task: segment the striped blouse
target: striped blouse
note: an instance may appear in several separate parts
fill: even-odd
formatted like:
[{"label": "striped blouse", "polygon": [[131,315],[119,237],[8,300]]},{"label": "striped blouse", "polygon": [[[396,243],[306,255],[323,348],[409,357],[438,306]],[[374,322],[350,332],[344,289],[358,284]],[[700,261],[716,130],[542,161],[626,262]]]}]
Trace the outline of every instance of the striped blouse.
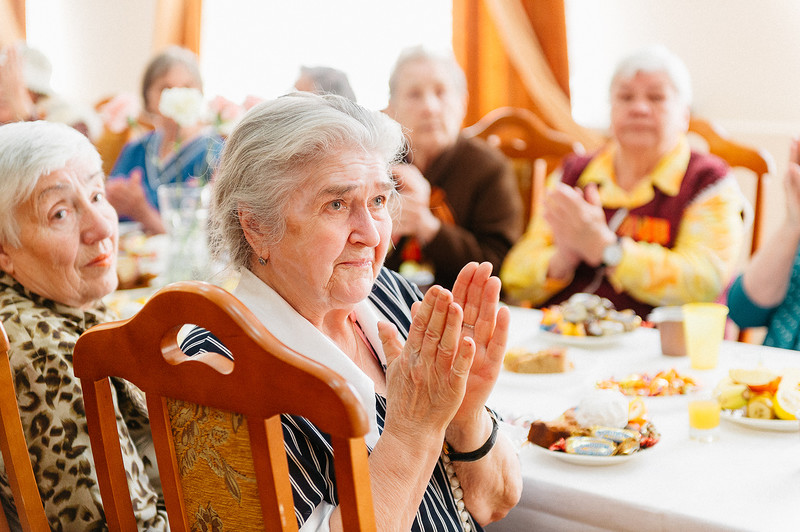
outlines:
[{"label": "striped blouse", "polygon": [[[298,523],[302,527],[320,504],[335,506],[338,502],[330,437],[304,418],[298,416],[282,415],[282,424]],[[462,531],[461,522],[441,458],[435,467],[412,525],[411,531]],[[413,302],[420,300],[422,296],[417,288],[395,273],[383,268],[368,299],[384,319],[394,324],[405,340],[409,331],[411,320],[410,308]],[[182,344],[182,349],[189,355],[210,351],[230,354],[212,334],[196,327],[186,338]],[[382,434],[386,409],[386,398],[375,393],[375,407],[378,432]],[[310,522],[302,530],[327,530],[327,522],[320,526]],[[471,518],[472,530],[483,530]]]}]

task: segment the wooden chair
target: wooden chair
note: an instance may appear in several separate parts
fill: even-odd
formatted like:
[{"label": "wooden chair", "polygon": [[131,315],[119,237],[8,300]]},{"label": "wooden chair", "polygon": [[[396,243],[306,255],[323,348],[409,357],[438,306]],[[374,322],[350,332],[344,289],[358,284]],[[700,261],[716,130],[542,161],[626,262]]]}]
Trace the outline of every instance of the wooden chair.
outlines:
[{"label": "wooden chair", "polygon": [[[530,110],[522,108],[504,107],[492,110],[474,124],[464,129],[463,134],[468,137],[479,137],[501,150],[513,163],[519,180],[519,186],[525,208],[526,220],[530,220],[534,214],[536,203],[541,200],[541,193],[544,189],[544,177],[559,165],[564,156],[573,153],[584,153],[583,146],[564,133],[551,129]],[[542,160],[544,164],[535,165],[536,160]]]},{"label": "wooden chair", "polygon": [[[135,531],[136,527],[122,460],[108,376],[118,376],[131,382],[145,392],[161,481],[172,532],[189,531],[201,513],[212,515],[232,494],[238,498],[219,519],[226,530],[297,530],[292,494],[279,414],[288,413],[306,417],[321,430],[331,435],[339,500],[345,530],[376,530],[364,437],[370,428],[365,410],[345,380],[335,372],[295,352],[278,342],[241,302],[221,288],[197,280],[172,284],[158,291],[133,318],[124,321],[98,325],[81,336],[74,349],[74,373],[81,379],[91,443],[109,529]],[[194,323],[212,331],[234,354],[235,362],[213,352],[191,358],[180,351],[176,334],[185,323]],[[210,454],[210,467],[189,483],[202,453]],[[226,455],[227,438],[243,440],[246,448]],[[186,452],[192,440],[206,442]],[[206,434],[201,422],[214,425]]]},{"label": "wooden chair", "polygon": [[[21,527],[25,532],[51,530],[46,517],[31,463],[20,418],[13,377],[9,357],[9,341],[1,322],[0,324],[0,422],[2,426],[0,432],[0,448],[6,473],[14,499]],[[4,514],[0,509],[0,532],[11,530]]]},{"label": "wooden chair", "polygon": [[712,122],[696,117],[691,117],[689,128],[689,132],[697,135],[704,140],[708,147],[708,151],[726,161],[732,169],[744,169],[750,172],[755,180],[753,200],[754,217],[749,252],[750,256],[756,251],[760,244],[761,238],[761,222],[763,211],[764,192],[763,188],[766,177],[775,172],[775,163],[771,154],[763,150],[746,146],[730,139],[724,131]]},{"label": "wooden chair", "polygon": [[[707,144],[709,152],[725,160],[732,169],[743,169],[754,178],[753,191],[753,219],[748,253],[748,257],[753,255],[760,245],[761,238],[764,196],[764,183],[768,175],[775,173],[775,165],[773,157],[767,151],[749,147],[734,141],[718,126],[709,121],[694,116],[690,118],[689,132],[698,136]],[[738,341],[754,342],[754,335],[752,330],[740,330],[738,334]]]}]

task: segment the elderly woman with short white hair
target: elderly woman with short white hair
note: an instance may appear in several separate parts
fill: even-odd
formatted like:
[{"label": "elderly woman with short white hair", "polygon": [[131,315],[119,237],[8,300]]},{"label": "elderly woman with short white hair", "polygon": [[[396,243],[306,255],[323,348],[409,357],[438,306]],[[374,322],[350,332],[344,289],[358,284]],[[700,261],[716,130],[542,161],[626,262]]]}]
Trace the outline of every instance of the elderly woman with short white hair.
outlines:
[{"label": "elderly woman with short white hair", "polygon": [[[510,441],[497,431],[497,418],[484,405],[496,381],[502,363],[509,322],[508,310],[498,306],[500,283],[487,263],[466,265],[451,292],[435,285],[424,295],[398,275],[382,267],[390,242],[395,195],[390,166],[402,155],[403,141],[400,126],[383,114],[367,110],[341,96],[299,93],[263,103],[251,110],[228,138],[213,190],[211,226],[214,251],[242,273],[235,294],[277,338],[291,348],[337,371],[356,389],[372,423],[367,439],[377,530],[480,530],[480,526],[503,517],[520,497],[521,483],[518,460]],[[301,417],[282,417],[295,499],[295,514],[302,530],[340,530],[341,523],[330,469],[335,458],[322,432]]]},{"label": "elderly woman with short white hair", "polygon": [[429,271],[435,283],[450,288],[463,266],[472,261],[492,263],[496,274],[508,251],[521,235],[524,228],[522,202],[513,168],[502,153],[481,139],[462,135],[461,130],[466,113],[468,96],[466,78],[453,54],[433,51],[422,47],[413,47],[402,51],[392,71],[389,82],[390,95],[386,113],[403,126],[410,149],[400,164],[394,166],[393,171],[402,200],[392,235],[395,244],[386,261],[387,267],[405,273],[407,269]]},{"label": "elderly woman with short white hair", "polygon": [[594,155],[569,157],[548,181],[549,191],[531,227],[506,257],[500,274],[507,294],[541,307],[561,302],[578,292],[594,292],[609,299],[620,309],[633,309],[644,318],[654,306],[682,304],[691,301],[712,301],[720,295],[734,272],[743,236],[745,202],[734,178],[724,160],[691,150],[687,137],[690,116],[691,88],[688,69],[679,58],[660,45],[639,51],[620,61],[610,86],[612,140]]},{"label": "elderly woman with short white hair", "polygon": [[[92,459],[80,385],[73,372],[72,351],[79,336],[92,325],[115,319],[101,299],[116,289],[117,217],[104,195],[104,177],[98,153],[86,137],[66,125],[44,122],[20,122],[0,126],[0,318],[10,340],[9,357],[27,445],[47,518],[53,530],[78,531],[106,529],[103,506]],[[168,530],[166,514],[157,508],[160,494],[152,487],[148,474],[158,478],[143,455],[150,437],[146,410],[141,392],[119,379],[113,383],[117,406],[117,422],[138,524],[144,530]],[[10,523],[19,523],[5,471],[0,476],[0,499]]]}]

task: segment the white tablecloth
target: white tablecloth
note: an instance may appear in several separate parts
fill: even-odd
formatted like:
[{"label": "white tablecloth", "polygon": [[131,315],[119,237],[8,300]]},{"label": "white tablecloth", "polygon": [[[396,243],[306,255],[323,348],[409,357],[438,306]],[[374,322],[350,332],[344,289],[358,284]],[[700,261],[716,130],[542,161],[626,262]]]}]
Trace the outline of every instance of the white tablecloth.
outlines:
[{"label": "white tablecloth", "polygon": [[[521,444],[520,455],[524,484],[521,502],[505,519],[491,525],[488,531],[569,530],[694,531],[736,530],[761,531],[800,530],[800,432],[759,431],[722,420],[718,440],[707,445],[689,439],[687,398],[683,396],[645,398],[651,420],[663,436],[658,444],[627,461],[613,466],[595,467],[565,463],[530,445]],[[641,329],[608,346],[593,348],[569,347],[569,355],[576,365],[572,373],[549,375],[522,375],[503,371],[488,404],[509,416],[525,415],[549,421],[574,405],[601,379],[673,368],[696,378],[704,387],[712,387],[734,367],[752,367],[761,363],[771,368],[800,367],[800,353],[734,342],[723,342],[717,370],[690,370],[688,357],[668,357],[661,354],[657,330]],[[512,329],[508,347],[523,345],[533,349],[547,343],[538,333],[539,311],[512,308]]]}]

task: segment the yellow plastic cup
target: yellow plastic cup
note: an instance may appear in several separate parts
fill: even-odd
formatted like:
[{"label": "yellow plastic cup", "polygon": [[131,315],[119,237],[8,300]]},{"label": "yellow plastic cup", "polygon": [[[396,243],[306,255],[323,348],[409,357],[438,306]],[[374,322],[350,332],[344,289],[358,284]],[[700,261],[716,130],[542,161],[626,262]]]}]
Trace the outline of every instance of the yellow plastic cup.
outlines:
[{"label": "yellow plastic cup", "polygon": [[686,350],[690,360],[690,364],[693,369],[714,369],[717,364],[720,344],[723,339],[728,309],[724,304],[696,302],[683,305],[683,322]]}]

